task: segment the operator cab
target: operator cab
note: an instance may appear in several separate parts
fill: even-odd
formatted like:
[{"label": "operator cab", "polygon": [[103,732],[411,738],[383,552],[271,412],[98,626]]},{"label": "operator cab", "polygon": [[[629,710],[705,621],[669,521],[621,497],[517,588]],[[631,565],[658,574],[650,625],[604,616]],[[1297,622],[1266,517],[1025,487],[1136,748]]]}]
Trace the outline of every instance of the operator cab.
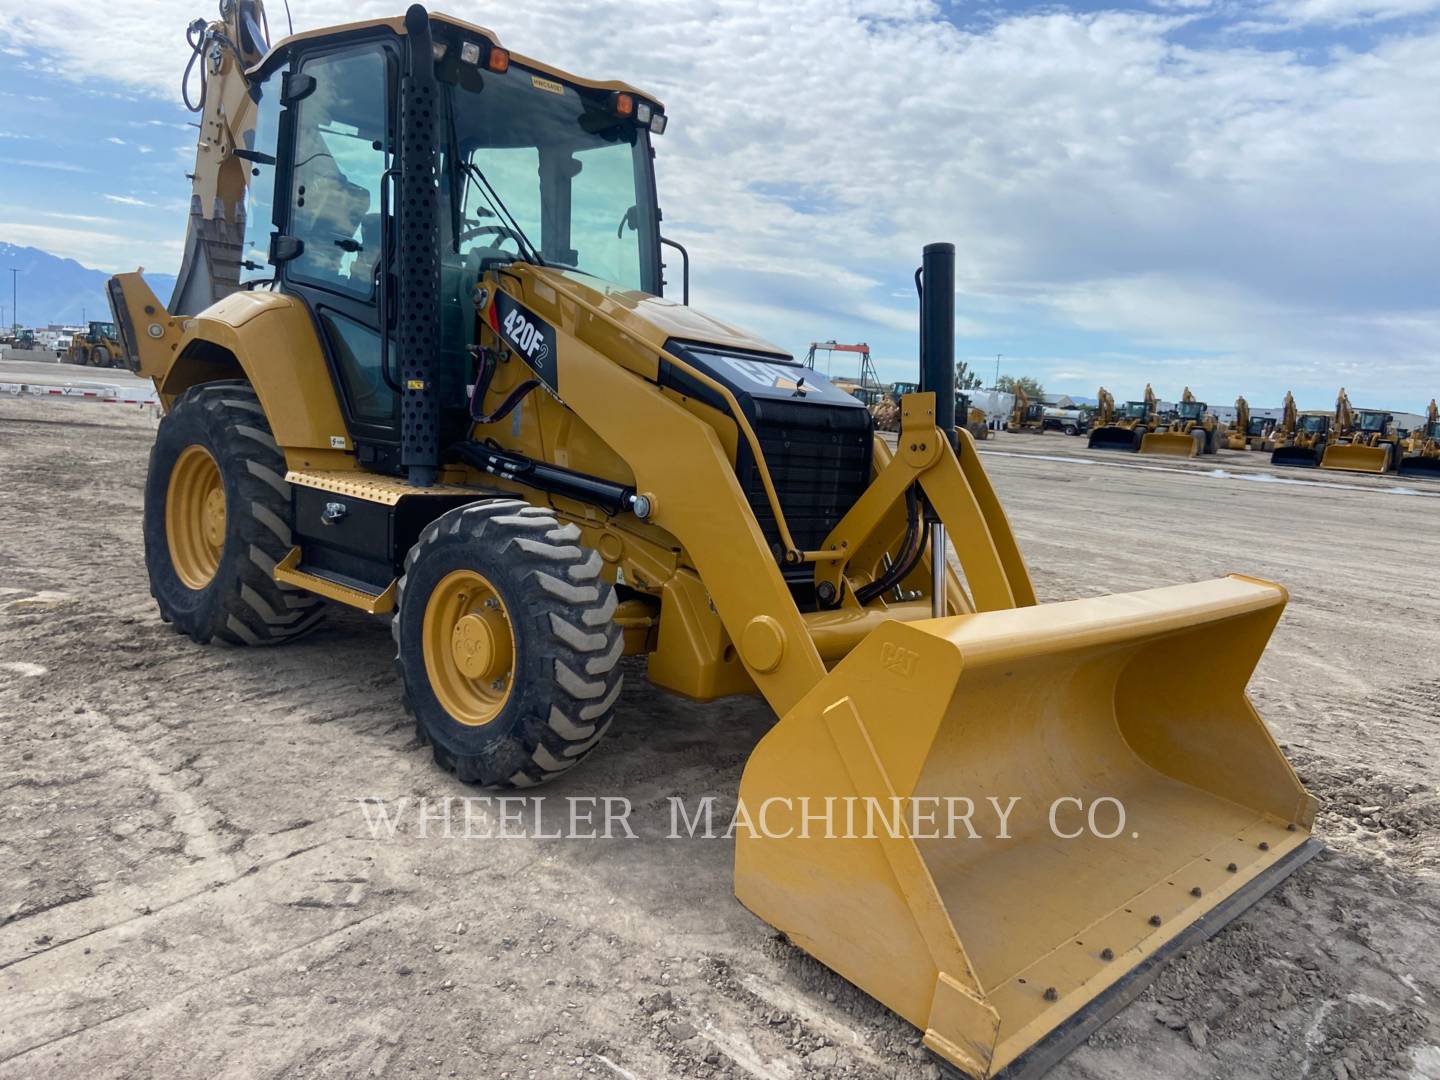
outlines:
[{"label": "operator cab", "polygon": [[1128,419],[1143,419],[1147,417],[1148,413],[1148,409],[1146,403],[1142,401],[1128,401],[1118,413],[1120,417]]},{"label": "operator cab", "polygon": [[1179,419],[1188,421],[1192,420],[1198,422],[1203,416],[1207,407],[1206,403],[1200,402],[1180,402],[1177,407],[1177,412]]},{"label": "operator cab", "polygon": [[[521,261],[541,263],[632,294],[662,294],[659,223],[650,138],[667,126],[661,104],[621,83],[581,80],[507,51],[486,31],[437,14],[430,19],[438,94],[440,150],[437,176],[440,320],[435,382],[442,402],[440,440],[458,440],[467,428],[466,388],[475,381],[476,310],[473,293],[483,271]],[[361,465],[385,471],[400,471],[399,351],[395,309],[401,277],[398,196],[409,49],[398,20],[376,20],[313,37],[303,35],[280,42],[249,75],[257,115],[252,144],[236,153],[250,170],[240,280],[244,288],[273,288],[301,300],[315,319]]]},{"label": "operator cab", "polygon": [[1323,434],[1328,433],[1331,417],[1327,414],[1322,415],[1304,415],[1298,418],[1297,430],[1311,434]]},{"label": "operator cab", "polygon": [[1393,414],[1377,411],[1363,410],[1357,413],[1357,425],[1359,430],[1366,433],[1385,433],[1393,419]]}]

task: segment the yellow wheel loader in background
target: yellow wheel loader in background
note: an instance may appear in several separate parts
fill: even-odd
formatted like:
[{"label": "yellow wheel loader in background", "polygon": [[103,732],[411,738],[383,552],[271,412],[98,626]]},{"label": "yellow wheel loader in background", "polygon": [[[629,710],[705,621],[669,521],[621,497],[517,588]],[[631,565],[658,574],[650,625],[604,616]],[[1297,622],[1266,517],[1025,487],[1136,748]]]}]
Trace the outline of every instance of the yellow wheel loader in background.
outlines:
[{"label": "yellow wheel loader in background", "polygon": [[[778,716],[745,765],[738,796],[753,826],[736,828],[735,890],[741,902],[804,949],[919,1027],[930,1050],[973,1077],[1050,1064],[1133,997],[1164,958],[1213,933],[1312,854],[1315,805],[1256,713],[1245,687],[1287,600],[1281,586],[1242,576],[1042,606],[974,443],[954,418],[954,247],[927,245],[920,275],[921,392],[903,396],[898,449],[876,437],[867,408],[775,346],[663,296],[660,222],[650,147],[668,119],[656,97],[622,83],[581,78],[506,49],[492,32],[412,6],[406,14],[265,42],[259,0],[237,0],[199,37],[198,59],[209,66],[186,276],[167,311],[136,272],[111,279],[111,296],[124,341],[164,403],[145,493],[145,559],[161,616],[198,642],[277,644],[304,634],[336,603],[390,619],[406,702],[439,764],[467,782],[522,790],[566,773],[595,749],[613,721],[624,654],[645,655],[650,682],[695,699],[759,692]],[[970,840],[963,806],[992,798],[1013,808],[1005,829]],[[215,266],[216,238],[239,233],[235,266]]]},{"label": "yellow wheel loader in background", "polygon": [[957,391],[956,400],[956,414],[958,426],[962,426],[978,441],[987,440],[990,436],[987,412],[972,405],[970,395]]},{"label": "yellow wheel loader in background", "polygon": [[1213,455],[1218,451],[1219,431],[1217,418],[1208,412],[1208,405],[1197,400],[1187,385],[1172,418],[1157,430],[1146,433],[1142,438],[1139,450],[1141,454],[1178,457],[1194,457],[1202,454]]},{"label": "yellow wheel loader in background", "polygon": [[1440,407],[1433,398],[1428,407],[1425,424],[1412,432],[1401,445],[1398,472],[1405,476],[1440,479]]},{"label": "yellow wheel loader in background", "polygon": [[[1135,452],[1139,450],[1145,436],[1159,425],[1158,402],[1151,386],[1147,382],[1143,401],[1130,401],[1121,409],[1114,409],[1112,397],[1101,387],[1103,422],[1099,413],[1091,426],[1087,443],[1090,448]],[[1106,398],[1110,403],[1108,409],[1103,403]]]},{"label": "yellow wheel loader in background", "polygon": [[64,362],[84,366],[91,366],[105,368],[125,366],[126,352],[118,338],[114,322],[89,321],[87,329],[74,334],[63,358]]},{"label": "yellow wheel loader in background", "polygon": [[1400,457],[1399,440],[1393,429],[1393,415],[1382,411],[1353,409],[1343,386],[1339,392],[1334,416],[1335,436],[1325,449],[1320,467],[1333,470],[1382,474],[1394,470]]}]

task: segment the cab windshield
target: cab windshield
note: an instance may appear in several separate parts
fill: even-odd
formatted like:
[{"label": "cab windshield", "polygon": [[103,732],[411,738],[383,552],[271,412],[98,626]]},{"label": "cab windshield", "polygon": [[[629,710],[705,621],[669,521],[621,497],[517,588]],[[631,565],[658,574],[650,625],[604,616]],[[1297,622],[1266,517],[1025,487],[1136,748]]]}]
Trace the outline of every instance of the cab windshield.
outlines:
[{"label": "cab windshield", "polygon": [[1178,407],[1178,412],[1181,419],[1192,420],[1199,419],[1205,406],[1203,403],[1193,402],[1181,402]]},{"label": "cab windshield", "polygon": [[1147,415],[1147,409],[1145,403],[1141,402],[1128,402],[1121,411],[1121,415],[1128,418],[1135,417],[1142,418]]},{"label": "cab windshield", "polygon": [[1368,432],[1384,431],[1388,418],[1388,414],[1366,411],[1362,411],[1359,415],[1359,426],[1361,430]]},{"label": "cab windshield", "polygon": [[1301,417],[1299,422],[1300,430],[1310,433],[1318,433],[1326,431],[1328,428],[1329,416],[1308,416]]},{"label": "cab windshield", "polygon": [[495,258],[509,261],[535,254],[543,264],[574,270],[631,290],[659,293],[657,220],[647,130],[614,113],[609,92],[582,91],[513,63],[504,74],[463,66],[442,75],[447,105],[447,172],[452,250],[478,265]]}]

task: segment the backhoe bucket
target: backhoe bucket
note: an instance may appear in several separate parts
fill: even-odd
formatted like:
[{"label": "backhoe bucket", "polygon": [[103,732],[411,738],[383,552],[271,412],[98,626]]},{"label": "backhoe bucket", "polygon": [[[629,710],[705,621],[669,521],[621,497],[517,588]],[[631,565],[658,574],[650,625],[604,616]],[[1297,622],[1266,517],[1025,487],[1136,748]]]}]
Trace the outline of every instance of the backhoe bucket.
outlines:
[{"label": "backhoe bucket", "polygon": [[1143,436],[1139,450],[1142,455],[1168,456],[1189,458],[1198,456],[1200,451],[1200,442],[1193,435],[1174,432],[1151,432]]},{"label": "backhoe bucket", "polygon": [[1141,436],[1133,430],[1112,426],[1106,426],[1090,430],[1088,444],[1088,448],[1134,452],[1140,447]]},{"label": "backhoe bucket", "polygon": [[1440,457],[1420,456],[1402,457],[1398,469],[1398,473],[1403,476],[1425,478],[1440,480]]},{"label": "backhoe bucket", "polygon": [[1273,451],[1271,461],[1272,465],[1314,468],[1319,466],[1321,460],[1322,452],[1319,448],[1311,447],[1290,446],[1288,447],[1278,447]]},{"label": "backhoe bucket", "polygon": [[748,761],[742,781],[736,831],[736,894],[745,905],[799,946],[923,1030],[928,1048],[971,1076],[1038,1075],[1134,997],[1167,956],[1209,936],[1311,855],[1315,807],[1244,692],[1284,605],[1285,590],[1250,578],[1230,578],[1126,594],[877,627],[764,737]]},{"label": "backhoe bucket", "polygon": [[1326,447],[1321,463],[1322,468],[1333,470],[1381,474],[1389,471],[1392,451],[1388,444],[1377,446],[1342,444],[1336,443]]}]

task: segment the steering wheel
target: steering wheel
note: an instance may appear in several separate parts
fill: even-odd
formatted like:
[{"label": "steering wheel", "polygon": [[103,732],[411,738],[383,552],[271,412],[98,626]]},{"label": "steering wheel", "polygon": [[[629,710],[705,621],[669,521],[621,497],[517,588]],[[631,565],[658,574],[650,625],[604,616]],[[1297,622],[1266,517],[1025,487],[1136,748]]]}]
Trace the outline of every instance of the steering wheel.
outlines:
[{"label": "steering wheel", "polygon": [[496,243],[492,245],[497,247],[507,239],[513,242],[518,253],[522,247],[522,242],[516,232],[505,225],[475,225],[460,231],[459,242],[465,242],[483,236],[492,235],[498,238]]}]

